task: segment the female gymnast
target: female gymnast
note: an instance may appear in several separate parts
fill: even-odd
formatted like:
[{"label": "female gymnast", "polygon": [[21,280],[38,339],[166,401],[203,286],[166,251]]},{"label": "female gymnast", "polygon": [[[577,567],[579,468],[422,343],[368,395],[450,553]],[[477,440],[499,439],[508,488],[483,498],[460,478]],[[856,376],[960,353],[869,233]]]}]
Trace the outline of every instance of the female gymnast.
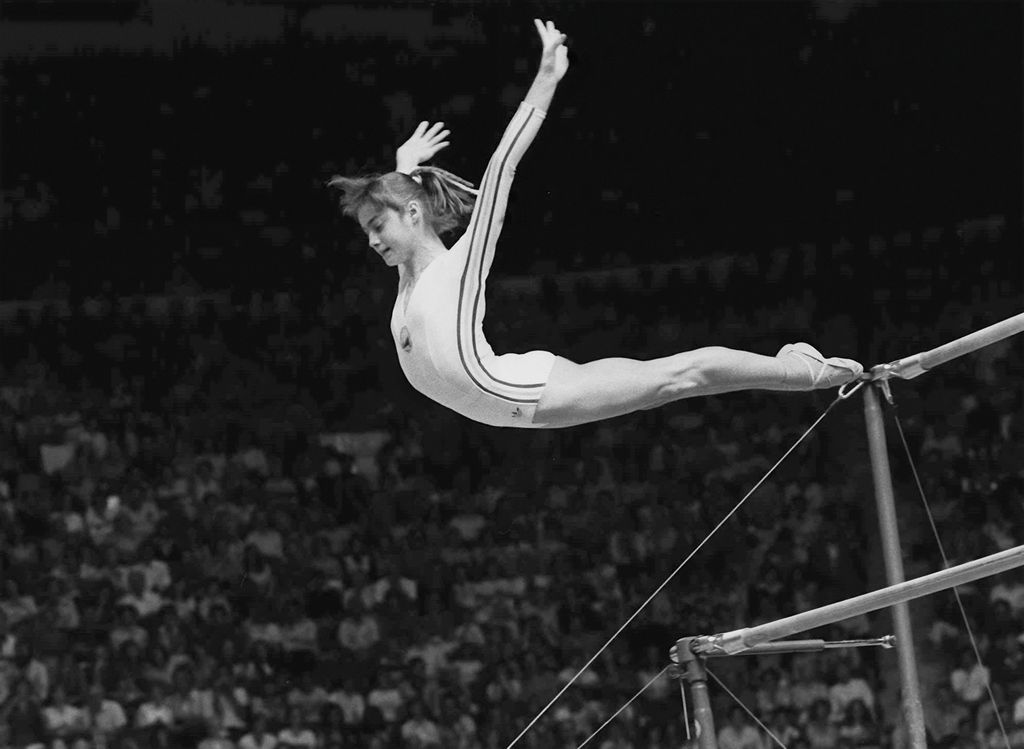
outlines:
[{"label": "female gymnast", "polygon": [[[609,358],[579,364],[545,351],[496,355],[484,337],[485,284],[499,236],[516,167],[541,126],[557,86],[569,67],[564,35],[551,23],[534,20],[542,46],[539,70],[485,170],[478,192],[470,183],[439,168],[418,166],[446,144],[440,122],[427,130],[425,122],[397,152],[397,171],[361,177],[333,177],[327,184],[341,190],[340,206],[344,215],[356,218],[368,238],[369,246],[390,266],[398,268],[398,292],[390,324],[401,366],[411,385],[428,397],[470,419],[494,426],[529,428],[569,427],[653,408],[681,399],[748,389],[802,391],[837,386],[860,377],[864,367],[852,360],[825,357],[805,342],[784,346],[775,357],[712,346],[651,360]],[[467,229],[449,250],[438,236],[461,225],[468,215]]]}]

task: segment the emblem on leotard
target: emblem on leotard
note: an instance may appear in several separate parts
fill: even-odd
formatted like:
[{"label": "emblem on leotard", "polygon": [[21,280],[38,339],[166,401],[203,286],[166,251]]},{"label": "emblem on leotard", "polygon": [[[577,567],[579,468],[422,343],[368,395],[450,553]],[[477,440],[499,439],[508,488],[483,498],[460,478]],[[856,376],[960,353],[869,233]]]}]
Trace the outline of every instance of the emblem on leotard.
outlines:
[{"label": "emblem on leotard", "polygon": [[403,327],[401,331],[400,330],[399,342],[402,349],[407,352],[411,351],[412,345],[410,334],[407,327]]},{"label": "emblem on leotard", "polygon": [[513,409],[512,413],[512,417],[514,418],[521,417],[523,414],[523,410],[519,407],[517,407]]}]

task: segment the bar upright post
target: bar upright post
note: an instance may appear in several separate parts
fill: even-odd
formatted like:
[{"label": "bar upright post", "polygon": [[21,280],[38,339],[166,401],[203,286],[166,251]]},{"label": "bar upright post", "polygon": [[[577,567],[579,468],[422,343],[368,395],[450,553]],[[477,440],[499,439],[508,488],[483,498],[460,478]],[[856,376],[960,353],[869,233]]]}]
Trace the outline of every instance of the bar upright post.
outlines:
[{"label": "bar upright post", "polygon": [[691,636],[677,640],[676,650],[679,667],[684,670],[685,677],[689,683],[694,709],[694,721],[697,732],[698,749],[717,749],[717,738],[707,685],[707,674],[702,657],[694,653],[691,648]]},{"label": "bar upright post", "polygon": [[[877,393],[874,386],[866,386],[864,390],[866,420],[870,455],[887,582],[891,586],[905,581],[892,480],[888,457],[886,436]],[[926,749],[926,737],[908,603],[904,601],[893,605],[891,609],[896,640],[903,709],[909,733],[910,746],[914,749]]]}]

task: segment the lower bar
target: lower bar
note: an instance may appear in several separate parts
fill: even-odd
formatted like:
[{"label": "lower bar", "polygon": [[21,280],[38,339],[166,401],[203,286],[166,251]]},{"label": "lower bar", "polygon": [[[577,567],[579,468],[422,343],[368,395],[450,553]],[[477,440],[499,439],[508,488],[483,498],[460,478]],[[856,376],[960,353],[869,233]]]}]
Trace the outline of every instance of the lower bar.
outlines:
[{"label": "lower bar", "polygon": [[772,622],[716,635],[693,638],[696,652],[723,651],[727,653],[737,653],[757,644],[776,640],[877,610],[1000,573],[1024,565],[1024,545],[1022,545],[898,584]]}]

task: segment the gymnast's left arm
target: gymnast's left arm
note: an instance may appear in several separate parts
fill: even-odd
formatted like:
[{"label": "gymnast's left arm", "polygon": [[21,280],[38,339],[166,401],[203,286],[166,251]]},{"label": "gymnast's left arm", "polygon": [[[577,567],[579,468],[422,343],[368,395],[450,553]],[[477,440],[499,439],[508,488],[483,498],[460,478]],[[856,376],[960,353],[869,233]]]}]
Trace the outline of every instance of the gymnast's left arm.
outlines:
[{"label": "gymnast's left arm", "polygon": [[[490,178],[512,177],[521,158],[536,135],[549,108],[558,85],[568,68],[567,50],[564,44],[566,37],[550,21],[543,23],[538,19],[533,20],[542,44],[541,58],[534,80],[519,109],[506,128],[498,147],[491,158],[487,171]],[[498,176],[492,172],[500,168],[506,173]]]},{"label": "gymnast's left arm", "polygon": [[564,45],[567,36],[560,32],[550,20],[545,24],[538,19],[533,19],[542,43],[542,51],[540,63],[535,79],[524,100],[526,104],[546,113],[549,107],[558,84],[568,69],[567,49]]},{"label": "gymnast's left arm", "polygon": [[[568,69],[567,49],[564,45],[566,38],[549,20],[546,24],[535,18],[534,23],[542,43],[542,52],[537,74],[523,102],[543,119],[551,103],[558,84]],[[422,121],[416,130],[396,151],[396,171],[408,174],[416,167],[430,159],[440,150],[449,145],[450,130],[443,129],[444,123],[440,121],[431,125],[426,121]],[[511,149],[511,158],[506,158],[507,150],[499,146],[492,159],[492,163],[499,157],[513,168],[539,129],[539,124],[524,129],[514,118],[507,128],[502,141],[502,147],[514,140],[517,147]]]},{"label": "gymnast's left arm", "polygon": [[535,23],[542,45],[541,59],[536,76],[522,103],[507,126],[497,148],[491,157],[483,177],[471,220],[463,237],[452,250],[467,249],[472,256],[483,257],[483,274],[489,268],[504,219],[510,190],[518,163],[538,132],[553,98],[557,85],[568,69],[567,51],[564,45],[566,37],[550,21],[545,24],[535,18]]}]

